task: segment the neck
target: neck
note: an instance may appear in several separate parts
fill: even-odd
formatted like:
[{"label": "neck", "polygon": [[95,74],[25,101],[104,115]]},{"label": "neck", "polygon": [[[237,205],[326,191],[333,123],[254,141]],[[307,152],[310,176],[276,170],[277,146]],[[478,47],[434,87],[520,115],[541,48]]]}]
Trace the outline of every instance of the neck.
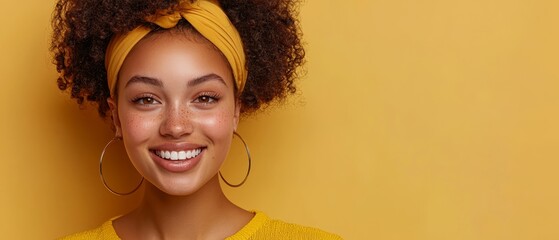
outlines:
[{"label": "neck", "polygon": [[159,239],[223,239],[233,234],[239,230],[252,218],[251,214],[231,203],[225,196],[220,186],[217,175],[197,191],[189,196],[174,196],[166,194],[148,182],[145,190],[144,197],[139,207],[131,213],[123,217],[123,221],[128,217],[129,222],[138,235],[141,231],[141,238],[149,238],[149,236]]}]

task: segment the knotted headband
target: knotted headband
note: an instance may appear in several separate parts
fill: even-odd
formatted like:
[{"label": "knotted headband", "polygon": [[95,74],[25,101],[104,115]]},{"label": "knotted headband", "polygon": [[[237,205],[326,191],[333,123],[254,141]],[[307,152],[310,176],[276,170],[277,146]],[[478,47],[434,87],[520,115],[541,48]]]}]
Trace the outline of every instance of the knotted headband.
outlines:
[{"label": "knotted headband", "polygon": [[[247,71],[245,68],[245,56],[240,36],[236,29],[215,0],[199,0],[193,3],[187,0],[185,0],[180,3],[179,9],[173,13],[159,16],[158,15],[146,20],[166,29],[175,27],[182,18],[186,19],[199,33],[217,47],[225,56],[231,67],[239,95],[244,87],[247,76]],[[111,95],[113,97],[119,71],[126,57],[135,45],[154,29],[144,26],[140,26],[127,33],[115,35],[111,40],[106,50],[105,65],[107,72],[107,80]]]}]

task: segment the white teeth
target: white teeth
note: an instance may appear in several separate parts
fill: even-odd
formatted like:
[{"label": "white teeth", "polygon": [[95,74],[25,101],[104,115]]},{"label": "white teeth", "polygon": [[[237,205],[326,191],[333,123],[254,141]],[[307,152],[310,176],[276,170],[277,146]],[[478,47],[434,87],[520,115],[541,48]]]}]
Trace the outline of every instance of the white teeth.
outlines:
[{"label": "white teeth", "polygon": [[180,151],[178,155],[178,158],[181,159],[186,159],[187,157],[187,155],[185,151]]},{"label": "white teeth", "polygon": [[201,153],[202,149],[192,149],[194,150],[184,151],[167,151],[159,150],[155,151],[156,155],[157,155],[162,158],[169,160],[175,161],[180,160],[186,160],[195,157]]}]

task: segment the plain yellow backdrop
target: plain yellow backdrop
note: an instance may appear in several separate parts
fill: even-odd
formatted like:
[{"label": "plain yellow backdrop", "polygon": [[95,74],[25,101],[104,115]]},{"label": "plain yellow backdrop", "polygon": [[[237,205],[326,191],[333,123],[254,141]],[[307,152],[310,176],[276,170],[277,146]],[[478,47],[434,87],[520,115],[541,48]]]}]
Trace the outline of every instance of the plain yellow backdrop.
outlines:
[{"label": "plain yellow backdrop", "polygon": [[[300,82],[300,94],[284,105],[243,121],[239,131],[252,148],[253,170],[248,182],[239,189],[226,189],[227,195],[244,208],[262,210],[274,217],[335,232],[349,239],[559,239],[559,25],[559,2],[554,0],[513,1],[375,0],[308,1],[302,6],[301,15],[308,55],[307,74]],[[109,125],[98,118],[93,107],[82,110],[56,87],[56,73],[47,50],[50,33],[49,19],[55,1],[2,1],[0,5],[0,70],[3,86],[0,92],[1,161],[0,174],[0,232],[3,239],[49,239],[96,226],[108,218],[129,211],[138,200],[139,194],[127,197],[114,197],[104,189],[98,178],[98,158],[102,148],[112,135]],[[247,165],[240,152],[230,159],[223,171],[234,180],[239,179]],[[112,180],[123,186],[132,186],[137,179],[129,165],[119,164],[114,171],[128,172],[125,178]]]}]

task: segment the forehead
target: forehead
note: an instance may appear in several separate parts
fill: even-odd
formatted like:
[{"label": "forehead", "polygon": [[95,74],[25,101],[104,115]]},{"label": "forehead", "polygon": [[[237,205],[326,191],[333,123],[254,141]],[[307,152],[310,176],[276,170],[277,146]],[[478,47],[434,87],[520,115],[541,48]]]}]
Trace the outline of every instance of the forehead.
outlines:
[{"label": "forehead", "polygon": [[222,77],[226,81],[227,85],[232,85],[233,80],[231,69],[226,59],[220,51],[212,44],[207,40],[198,34],[187,30],[169,30],[165,31],[160,31],[149,35],[136,44],[126,58],[119,73],[119,86],[124,85],[132,77],[137,75],[155,77],[164,81],[166,79],[182,79],[186,80],[191,79],[208,74],[216,74]]}]

